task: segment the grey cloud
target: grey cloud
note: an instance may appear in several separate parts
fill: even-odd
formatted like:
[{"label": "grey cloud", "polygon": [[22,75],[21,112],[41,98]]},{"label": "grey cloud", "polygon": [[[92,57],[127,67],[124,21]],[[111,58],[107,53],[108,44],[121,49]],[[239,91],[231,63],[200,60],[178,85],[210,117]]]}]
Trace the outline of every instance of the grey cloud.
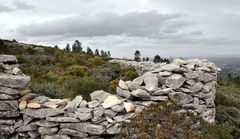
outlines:
[{"label": "grey cloud", "polygon": [[20,9],[24,10],[33,9],[33,6],[23,1],[19,0],[14,0],[13,3],[13,5],[17,8],[15,9]]},{"label": "grey cloud", "polygon": [[0,5],[0,13],[13,11],[14,10],[9,7],[5,5],[1,5],[1,2]]},{"label": "grey cloud", "polygon": [[11,5],[4,5],[0,3],[0,13],[5,13],[12,12],[20,10],[26,10],[33,9],[34,7],[23,1],[19,0],[13,0]]},{"label": "grey cloud", "polygon": [[34,23],[27,25],[22,26],[17,30],[23,35],[36,37],[43,36],[62,35],[70,37],[77,37],[75,36],[84,37],[102,36],[115,35],[138,36],[143,37],[161,37],[161,35],[172,33],[177,33],[181,29],[185,27],[189,26],[189,22],[177,19],[183,16],[179,14],[161,14],[154,11],[149,12],[144,12],[140,13],[134,12],[128,13],[121,15],[113,13],[103,13],[97,14],[90,16],[84,17],[80,16],[62,19],[55,20],[51,21],[38,23]]}]

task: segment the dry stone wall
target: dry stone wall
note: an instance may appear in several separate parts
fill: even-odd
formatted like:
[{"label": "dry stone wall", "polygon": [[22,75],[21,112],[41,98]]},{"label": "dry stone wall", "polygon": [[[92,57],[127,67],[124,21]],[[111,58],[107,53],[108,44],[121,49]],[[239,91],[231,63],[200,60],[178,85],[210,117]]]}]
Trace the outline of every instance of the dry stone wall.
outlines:
[{"label": "dry stone wall", "polygon": [[[22,90],[30,80],[30,77],[23,75],[18,68],[17,61],[14,56],[2,55],[0,58],[0,93],[1,97],[0,104],[0,138],[10,138],[14,139],[23,138],[65,139],[76,138],[102,138],[117,134],[121,131],[123,122],[127,122],[132,117],[153,103],[161,101],[175,100],[177,104],[182,106],[181,112],[190,112],[210,123],[214,122],[215,114],[215,108],[214,101],[216,89],[216,84],[218,69],[216,65],[206,60],[192,59],[194,60],[186,60],[176,59],[170,64],[155,64],[150,62],[142,63],[137,63],[128,61],[128,65],[136,67],[141,76],[131,81],[124,81],[120,80],[115,94],[111,94],[102,90],[95,91],[90,94],[91,100],[88,102],[80,96],[76,96],[74,100],[64,99],[53,99],[35,94],[28,90]],[[126,64],[126,61],[120,60],[112,60],[111,62]]]}]

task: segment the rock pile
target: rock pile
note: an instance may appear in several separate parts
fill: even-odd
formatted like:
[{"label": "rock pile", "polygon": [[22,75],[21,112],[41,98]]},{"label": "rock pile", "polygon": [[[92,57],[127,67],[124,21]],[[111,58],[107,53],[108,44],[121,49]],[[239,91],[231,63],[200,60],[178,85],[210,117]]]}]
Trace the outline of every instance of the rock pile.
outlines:
[{"label": "rock pile", "polygon": [[[210,123],[214,122],[215,116],[215,107],[214,102],[216,90],[217,75],[220,69],[213,63],[205,59],[188,59],[190,60],[174,59],[171,64],[162,63],[156,64],[151,67],[153,63],[149,62],[143,62],[139,63],[131,61],[117,60],[110,61],[113,62],[130,65],[136,68],[136,70],[142,69],[138,72],[148,71],[141,76],[135,79],[131,82],[128,81],[124,83],[120,81],[121,85],[117,89],[118,94],[127,98],[131,98],[132,96],[141,100],[157,101],[166,100],[173,100],[183,107],[184,111],[188,111]],[[126,84],[128,87],[127,89]]]},{"label": "rock pile", "polygon": [[[15,74],[12,70],[17,67],[9,68],[2,68],[3,74],[0,75],[0,92],[4,97],[0,99],[7,98],[0,101],[0,109],[1,111],[0,116],[5,119],[0,121],[0,135],[6,136],[10,135],[16,138],[33,138],[56,139],[85,138],[99,138],[106,136],[116,135],[121,131],[123,122],[128,122],[130,118],[140,112],[145,108],[153,103],[164,101],[172,100],[182,107],[181,112],[190,112],[197,116],[201,117],[208,122],[213,122],[215,115],[215,108],[214,104],[216,79],[218,70],[215,64],[208,61],[195,59],[193,60],[186,60],[176,59],[170,64],[159,64],[159,66],[150,70],[132,81],[124,81],[120,80],[115,94],[111,94],[102,90],[95,91],[90,94],[91,100],[88,102],[80,96],[75,97],[71,102],[69,99],[53,99],[35,94],[28,90],[21,91],[20,90],[25,87],[26,83],[31,79],[26,76]],[[6,62],[6,56],[5,61],[0,59],[0,62],[7,67],[11,67],[11,63],[17,63],[11,60]],[[20,91],[20,98],[17,97]]]},{"label": "rock pile", "polygon": [[21,73],[18,67],[17,61],[16,57],[8,55],[0,55],[0,138],[8,138],[12,134],[16,131],[15,130],[14,126],[16,122],[16,119],[20,116],[19,111],[18,100],[20,92],[26,85],[30,80],[30,77],[22,74]]}]

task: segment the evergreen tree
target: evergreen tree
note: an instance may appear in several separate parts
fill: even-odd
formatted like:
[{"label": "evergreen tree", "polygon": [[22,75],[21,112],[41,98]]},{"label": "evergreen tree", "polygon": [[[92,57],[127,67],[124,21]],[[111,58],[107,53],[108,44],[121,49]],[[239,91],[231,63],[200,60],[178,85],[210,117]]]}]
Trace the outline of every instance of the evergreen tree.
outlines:
[{"label": "evergreen tree", "polygon": [[149,61],[149,57],[146,57],[146,61]]},{"label": "evergreen tree", "polygon": [[97,48],[95,51],[95,55],[99,55],[99,50]]},{"label": "evergreen tree", "polygon": [[70,52],[71,50],[70,49],[70,45],[68,43],[65,48],[66,51]]},{"label": "evergreen tree", "polygon": [[72,46],[72,51],[75,52],[82,52],[82,45],[77,39]]},{"label": "evergreen tree", "polygon": [[107,53],[108,58],[109,57],[111,57],[111,54],[109,50]]},{"label": "evergreen tree", "polygon": [[161,57],[158,55],[157,54],[154,58],[153,62],[156,63],[162,62],[161,61]]},{"label": "evergreen tree", "polygon": [[59,49],[58,45],[55,45],[54,47],[55,49]]},{"label": "evergreen tree", "polygon": [[139,50],[136,50],[134,54],[134,61],[140,62],[142,60],[140,58],[141,54]]},{"label": "evergreen tree", "polygon": [[88,46],[87,49],[86,53],[90,55],[94,54],[93,53],[93,52]]},{"label": "evergreen tree", "polygon": [[105,53],[102,49],[100,53],[101,53],[101,56],[104,56],[105,54]]},{"label": "evergreen tree", "polygon": [[142,60],[143,62],[146,61],[145,57],[143,57]]},{"label": "evergreen tree", "polygon": [[106,57],[108,56],[108,55],[106,51],[104,53],[105,58]]}]

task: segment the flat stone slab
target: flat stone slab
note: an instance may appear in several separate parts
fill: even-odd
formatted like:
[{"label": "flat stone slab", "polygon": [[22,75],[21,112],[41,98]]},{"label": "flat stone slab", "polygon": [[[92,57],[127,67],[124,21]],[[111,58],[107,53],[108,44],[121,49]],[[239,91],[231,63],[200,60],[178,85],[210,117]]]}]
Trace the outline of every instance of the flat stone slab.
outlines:
[{"label": "flat stone slab", "polygon": [[0,63],[4,63],[11,62],[12,64],[16,64],[17,62],[17,58],[15,56],[11,55],[0,55]]},{"label": "flat stone slab", "polygon": [[21,113],[26,115],[31,116],[35,118],[44,118],[54,116],[65,112],[61,109],[57,108],[58,109],[43,108],[41,109],[25,109],[20,112]]},{"label": "flat stone slab", "polygon": [[5,111],[18,110],[18,104],[17,100],[12,100],[14,101],[0,101],[0,109],[1,111]]},{"label": "flat stone slab", "polygon": [[19,115],[19,111],[13,110],[11,111],[0,111],[0,118],[9,118],[18,117]]},{"label": "flat stone slab", "polygon": [[11,88],[0,86],[0,93],[2,93],[10,95],[18,95],[20,92],[17,90]]},{"label": "flat stone slab", "polygon": [[61,125],[60,123],[60,128],[64,128],[73,129],[79,131],[81,131],[87,133],[99,135],[104,133],[103,132],[106,130],[104,127],[105,126],[99,125],[88,123],[62,123]]},{"label": "flat stone slab", "polygon": [[58,123],[65,122],[63,123],[70,122],[79,122],[81,121],[75,118],[67,117],[47,117],[46,120],[52,122],[60,122]]},{"label": "flat stone slab", "polygon": [[0,75],[0,86],[2,86],[14,88],[24,88],[30,80],[31,79],[30,76],[14,75],[8,75],[2,74],[4,75]]}]

